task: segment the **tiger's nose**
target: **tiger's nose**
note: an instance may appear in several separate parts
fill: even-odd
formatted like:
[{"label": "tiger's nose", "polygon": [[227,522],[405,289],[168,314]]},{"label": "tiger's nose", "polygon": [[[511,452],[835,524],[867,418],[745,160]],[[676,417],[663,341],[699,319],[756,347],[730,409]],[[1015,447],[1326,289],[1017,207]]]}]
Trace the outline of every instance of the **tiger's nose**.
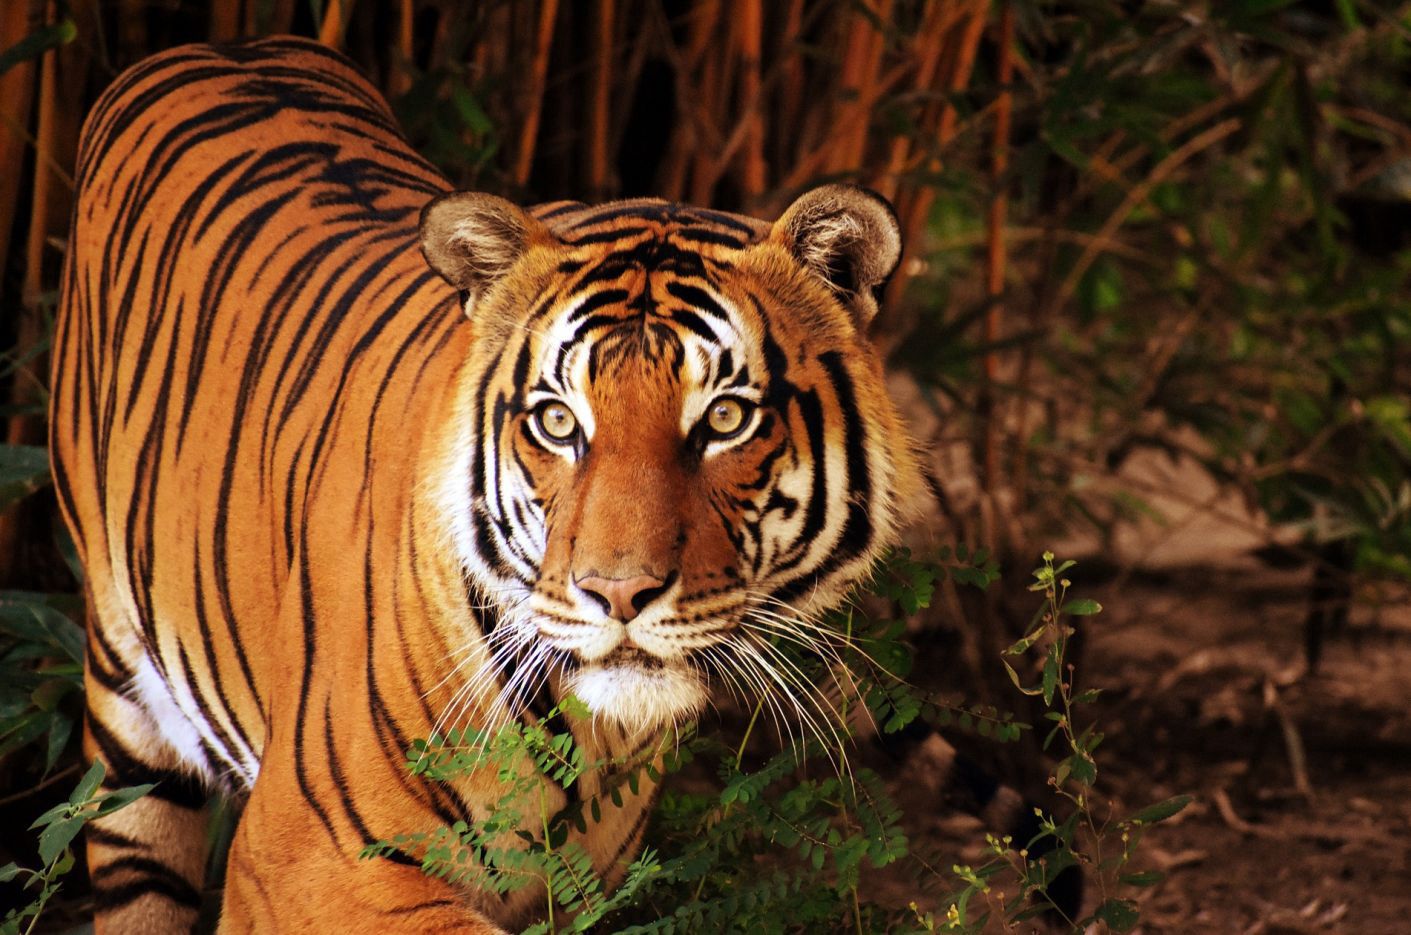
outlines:
[{"label": "tiger's nose", "polygon": [[652,600],[664,593],[668,584],[667,580],[649,575],[639,575],[628,578],[608,578],[597,576],[590,576],[574,580],[577,587],[594,599],[610,617],[626,623],[638,616]]}]

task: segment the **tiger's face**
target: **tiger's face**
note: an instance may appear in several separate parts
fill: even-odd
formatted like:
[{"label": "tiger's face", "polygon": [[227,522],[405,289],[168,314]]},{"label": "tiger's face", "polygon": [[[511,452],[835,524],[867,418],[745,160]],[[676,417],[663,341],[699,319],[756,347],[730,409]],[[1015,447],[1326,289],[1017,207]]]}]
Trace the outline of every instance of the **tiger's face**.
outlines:
[{"label": "tiger's face", "polygon": [[432,204],[423,218],[424,249],[432,265],[465,292],[476,338],[457,393],[457,440],[437,482],[458,555],[493,616],[491,661],[507,701],[532,693],[547,675],[601,716],[632,730],[653,729],[693,713],[708,699],[712,679],[749,691],[781,676],[770,639],[809,642],[817,633],[816,614],[836,603],[894,537],[896,504],[912,470],[907,445],[883,386],[880,362],[861,330],[874,308],[870,292],[894,268],[899,245],[891,212],[876,195],[832,185],[804,196],[774,225],[657,202],[547,209],[541,221],[489,196],[453,195]]}]

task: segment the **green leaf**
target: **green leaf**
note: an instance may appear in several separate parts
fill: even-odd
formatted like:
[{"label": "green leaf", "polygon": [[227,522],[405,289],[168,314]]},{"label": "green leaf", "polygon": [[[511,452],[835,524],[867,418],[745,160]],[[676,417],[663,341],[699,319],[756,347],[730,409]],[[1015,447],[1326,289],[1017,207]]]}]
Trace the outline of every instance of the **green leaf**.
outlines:
[{"label": "green leaf", "polygon": [[45,765],[45,772],[52,770],[57,763],[67,747],[74,725],[74,721],[62,713],[55,713],[52,717],[47,739]]},{"label": "green leaf", "polygon": [[1055,772],[1060,786],[1069,778],[1083,786],[1091,786],[1096,779],[1097,769],[1095,762],[1086,754],[1079,752],[1072,755],[1060,763]]},{"label": "green leaf", "polygon": [[19,41],[0,54],[0,75],[22,62],[37,59],[49,50],[71,42],[78,35],[74,21],[66,18],[57,23],[42,27]]},{"label": "green leaf", "polygon": [[1055,646],[1046,658],[1042,673],[1042,696],[1046,706],[1051,705],[1054,693],[1057,685],[1059,672],[1057,655]]},{"label": "green leaf", "polygon": [[0,725],[0,757],[26,746],[45,734],[51,729],[55,716],[52,712],[33,711]]},{"label": "green leaf", "polygon": [[1120,933],[1127,932],[1134,928],[1139,920],[1139,915],[1135,903],[1130,900],[1113,898],[1103,902],[1094,913],[1093,919],[1106,922],[1111,931]]},{"label": "green leaf", "polygon": [[124,807],[149,792],[156,784],[143,784],[134,786],[121,788],[105,794],[94,800],[100,806],[87,817],[93,818],[103,817]]},{"label": "green leaf", "polygon": [[47,866],[55,862],[82,828],[86,819],[81,816],[73,816],[50,823],[40,835],[38,851],[41,861]]},{"label": "green leaf", "polygon": [[68,798],[68,802],[75,805],[86,802],[91,798],[101,784],[105,774],[104,764],[99,760],[95,759],[92,764]]},{"label": "green leaf", "polygon": [[1155,885],[1165,880],[1167,876],[1162,871],[1152,870],[1120,875],[1119,879],[1123,883],[1134,886],[1143,887]]},{"label": "green leaf", "polygon": [[[0,444],[0,510],[5,508],[47,485],[50,477],[47,449],[39,446]],[[0,74],[4,71],[4,55],[0,55]]]},{"label": "green leaf", "polygon": [[1097,601],[1085,598],[1074,600],[1063,605],[1063,613],[1074,616],[1083,616],[1096,615],[1102,611],[1102,607]]},{"label": "green leaf", "polygon": [[26,641],[59,651],[76,663],[83,663],[85,635],[81,628],[51,604],[49,596],[25,591],[0,591],[0,631]]},{"label": "green leaf", "polygon": [[1134,823],[1147,824],[1154,824],[1165,820],[1175,815],[1188,806],[1193,799],[1191,795],[1179,795],[1140,810],[1128,820]]},{"label": "green leaf", "polygon": [[15,878],[19,873],[21,868],[13,862],[0,867],[0,883],[7,882]]}]

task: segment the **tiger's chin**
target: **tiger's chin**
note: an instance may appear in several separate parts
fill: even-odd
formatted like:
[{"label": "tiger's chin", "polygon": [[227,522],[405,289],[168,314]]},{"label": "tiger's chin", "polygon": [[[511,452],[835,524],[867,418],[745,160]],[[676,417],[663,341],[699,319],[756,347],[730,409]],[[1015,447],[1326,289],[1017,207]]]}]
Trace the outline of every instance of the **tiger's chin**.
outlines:
[{"label": "tiger's chin", "polygon": [[639,735],[656,731],[691,718],[704,706],[709,695],[699,675],[690,669],[680,665],[662,664],[649,665],[637,660],[606,661],[588,664],[574,672],[565,687],[591,710],[595,716],[613,723],[629,735]]}]

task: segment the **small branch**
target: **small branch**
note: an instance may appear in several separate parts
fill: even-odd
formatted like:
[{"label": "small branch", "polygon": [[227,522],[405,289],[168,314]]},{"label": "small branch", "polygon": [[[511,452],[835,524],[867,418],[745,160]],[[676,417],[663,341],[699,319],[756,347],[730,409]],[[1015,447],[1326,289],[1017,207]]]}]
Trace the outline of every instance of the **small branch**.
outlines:
[{"label": "small branch", "polygon": [[1231,117],[1203,131],[1180,146],[1154,166],[1150,173],[1132,189],[1104,223],[1095,236],[1095,242],[1085,250],[1066,277],[1053,302],[1055,308],[1063,306],[1071,299],[1084,275],[1101,252],[1098,244],[1110,240],[1135,209],[1145,202],[1151,191],[1190,159],[1236,132],[1242,125],[1241,118]]}]

